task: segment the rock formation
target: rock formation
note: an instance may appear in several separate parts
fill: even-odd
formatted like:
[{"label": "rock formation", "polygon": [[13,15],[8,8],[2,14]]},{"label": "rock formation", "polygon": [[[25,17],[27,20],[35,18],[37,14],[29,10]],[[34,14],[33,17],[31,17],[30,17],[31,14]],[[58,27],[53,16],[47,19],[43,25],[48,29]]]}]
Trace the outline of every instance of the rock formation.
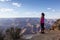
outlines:
[{"label": "rock formation", "polygon": [[54,24],[53,24],[51,29],[54,30],[60,30],[60,19],[58,19],[58,21],[57,19],[55,23],[54,21]]}]

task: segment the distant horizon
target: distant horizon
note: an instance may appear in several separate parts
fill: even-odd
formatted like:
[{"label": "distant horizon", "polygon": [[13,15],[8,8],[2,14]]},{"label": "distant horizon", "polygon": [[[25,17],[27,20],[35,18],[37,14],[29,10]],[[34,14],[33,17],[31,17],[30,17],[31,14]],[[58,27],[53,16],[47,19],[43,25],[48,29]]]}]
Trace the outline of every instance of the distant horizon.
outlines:
[{"label": "distant horizon", "polygon": [[[14,17],[16,18],[12,17],[12,19],[21,18],[38,18],[41,19],[38,17]],[[60,19],[60,18],[44,18],[47,19]],[[11,19],[11,17],[9,18],[0,18],[1,19]]]}]

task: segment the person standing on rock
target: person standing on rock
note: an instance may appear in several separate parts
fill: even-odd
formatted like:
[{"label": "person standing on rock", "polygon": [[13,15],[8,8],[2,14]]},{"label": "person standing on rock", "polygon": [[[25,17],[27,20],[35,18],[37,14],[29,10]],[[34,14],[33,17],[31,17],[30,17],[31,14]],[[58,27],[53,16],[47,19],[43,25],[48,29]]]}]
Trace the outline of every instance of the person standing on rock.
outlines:
[{"label": "person standing on rock", "polygon": [[45,30],[44,25],[44,21],[45,17],[44,19],[45,14],[43,13],[41,13],[40,25],[41,27],[41,33],[44,33],[44,28]]}]

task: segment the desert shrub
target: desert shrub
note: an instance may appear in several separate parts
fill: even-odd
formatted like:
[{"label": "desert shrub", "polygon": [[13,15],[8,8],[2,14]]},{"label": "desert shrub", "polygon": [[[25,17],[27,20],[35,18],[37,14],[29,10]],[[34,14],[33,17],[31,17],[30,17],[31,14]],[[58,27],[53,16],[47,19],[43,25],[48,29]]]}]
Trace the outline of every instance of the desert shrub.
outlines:
[{"label": "desert shrub", "polygon": [[6,32],[8,35],[9,36],[10,36],[12,40],[16,40],[21,39],[21,34],[20,36],[21,30],[20,28],[14,28],[12,27],[8,29],[7,28]]},{"label": "desert shrub", "polygon": [[4,37],[3,30],[0,29],[0,40],[4,40]]}]

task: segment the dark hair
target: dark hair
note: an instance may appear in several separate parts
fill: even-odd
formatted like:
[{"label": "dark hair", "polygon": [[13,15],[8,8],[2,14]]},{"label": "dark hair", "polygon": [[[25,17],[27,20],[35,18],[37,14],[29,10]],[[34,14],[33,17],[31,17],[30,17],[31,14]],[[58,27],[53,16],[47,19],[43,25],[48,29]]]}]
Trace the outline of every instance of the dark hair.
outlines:
[{"label": "dark hair", "polygon": [[45,16],[45,14],[43,12],[41,15]]}]

